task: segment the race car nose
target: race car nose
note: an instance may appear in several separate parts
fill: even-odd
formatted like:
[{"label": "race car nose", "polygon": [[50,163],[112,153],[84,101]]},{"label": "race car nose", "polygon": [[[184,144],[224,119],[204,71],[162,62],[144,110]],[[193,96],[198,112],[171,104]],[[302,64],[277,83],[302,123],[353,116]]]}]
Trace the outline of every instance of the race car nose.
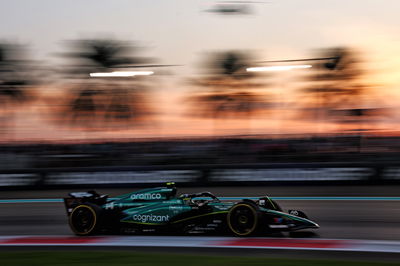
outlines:
[{"label": "race car nose", "polygon": [[313,228],[320,228],[319,224],[315,223],[314,223],[312,227]]},{"label": "race car nose", "polygon": [[310,220],[307,220],[308,224],[307,222],[308,226],[308,228],[314,228],[315,229],[320,228],[319,224],[316,223]]}]

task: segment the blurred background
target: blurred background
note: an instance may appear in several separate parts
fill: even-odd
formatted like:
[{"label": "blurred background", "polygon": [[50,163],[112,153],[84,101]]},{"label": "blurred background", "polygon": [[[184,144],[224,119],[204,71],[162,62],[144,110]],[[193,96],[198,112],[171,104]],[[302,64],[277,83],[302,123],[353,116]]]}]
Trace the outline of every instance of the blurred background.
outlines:
[{"label": "blurred background", "polygon": [[[85,1],[77,5],[67,1],[56,2],[45,0],[32,2],[2,0],[1,23],[0,36],[0,186],[51,186],[73,182],[89,183],[118,181],[142,183],[157,182],[172,178],[163,174],[137,175],[137,171],[164,170],[178,171],[173,177],[186,182],[243,181],[249,178],[236,170],[234,174],[215,173],[215,168],[227,170],[230,166],[259,172],[253,181],[299,180],[305,177],[289,169],[314,169],[320,179],[373,181],[378,182],[399,180],[397,160],[400,154],[399,135],[399,72],[400,67],[397,10],[400,5],[397,1],[319,1],[195,1]],[[103,180],[88,180],[82,173],[64,174],[83,167],[91,167],[90,171],[123,170],[120,177],[116,172]],[[273,163],[287,163],[287,167],[274,167]],[[334,171],[323,178],[319,171]]]}]

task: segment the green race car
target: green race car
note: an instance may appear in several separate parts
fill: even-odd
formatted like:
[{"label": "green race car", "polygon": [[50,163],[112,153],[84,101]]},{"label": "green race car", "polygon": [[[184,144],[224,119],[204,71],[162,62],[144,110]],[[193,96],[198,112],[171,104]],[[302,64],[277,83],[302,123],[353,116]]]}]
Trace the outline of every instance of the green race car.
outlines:
[{"label": "green race car", "polygon": [[311,228],[319,228],[318,224],[308,219],[303,212],[296,210],[291,210],[287,213],[282,211],[279,205],[268,197],[261,197],[256,201],[245,199],[238,202],[228,202],[222,201],[208,191],[194,194],[184,194],[178,197],[176,195],[177,190],[174,183],[168,183],[165,187],[145,189],[111,198],[106,195],[99,195],[95,191],[70,193],[68,198],[64,199],[70,226],[74,233],[80,236],[105,233],[128,233],[185,234],[232,234],[238,236],[246,236],[263,234],[280,231],[292,231]]}]

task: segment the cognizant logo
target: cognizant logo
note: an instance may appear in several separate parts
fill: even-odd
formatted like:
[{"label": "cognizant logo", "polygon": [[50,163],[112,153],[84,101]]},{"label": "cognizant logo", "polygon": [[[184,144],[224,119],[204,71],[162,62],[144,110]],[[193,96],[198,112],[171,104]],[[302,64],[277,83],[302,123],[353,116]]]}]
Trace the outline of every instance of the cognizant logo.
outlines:
[{"label": "cognizant logo", "polygon": [[169,215],[145,215],[135,214],[137,215],[133,215],[132,219],[135,221],[139,221],[143,223],[152,222],[165,222],[169,221]]},{"label": "cognizant logo", "polygon": [[132,194],[130,198],[133,200],[139,200],[137,199],[144,200],[155,200],[163,198],[161,197],[163,196],[159,193],[147,193],[143,194]]}]

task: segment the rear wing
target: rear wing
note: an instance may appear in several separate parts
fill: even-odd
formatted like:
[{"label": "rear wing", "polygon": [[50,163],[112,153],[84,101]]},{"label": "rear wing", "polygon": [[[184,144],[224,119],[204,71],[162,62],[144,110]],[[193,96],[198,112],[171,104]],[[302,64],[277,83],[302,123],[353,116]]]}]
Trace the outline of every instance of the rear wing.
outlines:
[{"label": "rear wing", "polygon": [[68,194],[69,197],[64,198],[64,203],[67,213],[68,217],[71,214],[73,209],[77,206],[82,205],[80,204],[90,203],[95,204],[99,206],[103,205],[107,202],[108,198],[108,195],[101,195],[94,191],[90,191],[86,192],[73,192]]}]

